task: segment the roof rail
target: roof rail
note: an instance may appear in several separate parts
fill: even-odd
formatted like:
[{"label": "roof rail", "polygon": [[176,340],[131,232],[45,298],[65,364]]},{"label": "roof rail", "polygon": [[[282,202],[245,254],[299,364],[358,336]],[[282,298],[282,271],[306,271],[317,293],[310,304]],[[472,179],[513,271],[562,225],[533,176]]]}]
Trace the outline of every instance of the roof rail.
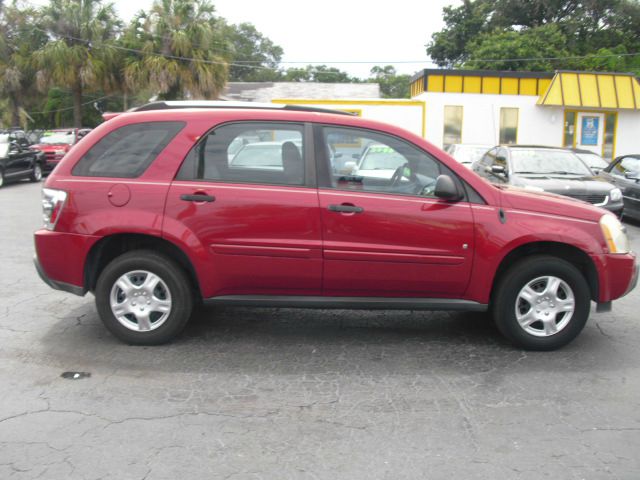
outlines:
[{"label": "roof rail", "polygon": [[351,112],[298,105],[287,105],[266,103],[248,102],[218,101],[196,100],[198,101],[156,101],[137,107],[132,108],[127,112],[136,112],[162,110],[181,109],[191,108],[248,109],[283,110],[311,112],[336,114],[353,116]]}]

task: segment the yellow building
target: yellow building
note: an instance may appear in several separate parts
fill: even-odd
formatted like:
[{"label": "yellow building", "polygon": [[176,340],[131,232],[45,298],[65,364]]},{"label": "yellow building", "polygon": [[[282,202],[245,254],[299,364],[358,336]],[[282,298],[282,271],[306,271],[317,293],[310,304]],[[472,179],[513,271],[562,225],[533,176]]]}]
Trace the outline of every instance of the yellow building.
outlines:
[{"label": "yellow building", "polygon": [[610,159],[617,155],[640,152],[640,84],[633,74],[625,73],[558,71],[554,73],[425,69],[412,77],[411,90],[412,100],[425,102],[425,138],[441,147],[454,143],[496,144],[511,143],[574,147],[590,150]]}]

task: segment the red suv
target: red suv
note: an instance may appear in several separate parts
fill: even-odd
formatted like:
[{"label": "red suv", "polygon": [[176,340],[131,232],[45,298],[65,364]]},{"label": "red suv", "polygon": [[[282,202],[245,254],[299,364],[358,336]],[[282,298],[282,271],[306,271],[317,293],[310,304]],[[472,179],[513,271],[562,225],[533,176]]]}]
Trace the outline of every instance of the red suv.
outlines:
[{"label": "red suv", "polygon": [[[82,295],[91,290],[104,325],[119,339],[134,344],[160,344],[180,333],[198,302],[239,305],[329,308],[362,308],[490,311],[502,333],[523,349],[555,350],[575,338],[587,322],[592,300],[600,311],[609,311],[612,301],[628,293],[637,282],[638,268],[622,225],[611,213],[578,200],[488,183],[425,140],[400,128],[341,113],[289,106],[241,106],[224,102],[159,102],[113,117],[90,133],[64,157],[43,188],[44,228],[35,233],[37,270],[50,287]],[[338,166],[359,160],[371,145],[377,149],[379,171],[347,173]]]}]

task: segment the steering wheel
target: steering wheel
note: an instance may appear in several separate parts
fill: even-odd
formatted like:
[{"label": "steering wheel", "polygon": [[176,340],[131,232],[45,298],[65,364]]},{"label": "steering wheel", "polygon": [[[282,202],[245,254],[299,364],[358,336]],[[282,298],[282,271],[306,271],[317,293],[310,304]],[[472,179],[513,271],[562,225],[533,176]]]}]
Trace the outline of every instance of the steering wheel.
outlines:
[{"label": "steering wheel", "polygon": [[405,163],[397,168],[394,172],[390,180],[390,186],[393,187],[398,186],[401,182],[402,178],[406,175],[404,175],[405,168],[409,168],[409,164]]}]

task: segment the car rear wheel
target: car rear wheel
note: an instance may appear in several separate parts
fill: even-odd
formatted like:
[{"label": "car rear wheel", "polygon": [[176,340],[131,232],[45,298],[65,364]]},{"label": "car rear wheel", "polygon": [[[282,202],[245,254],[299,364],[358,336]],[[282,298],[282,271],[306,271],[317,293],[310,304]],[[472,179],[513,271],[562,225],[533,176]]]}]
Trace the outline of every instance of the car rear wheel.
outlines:
[{"label": "car rear wheel", "polygon": [[169,258],[147,250],[137,250],[121,255],[108,264],[99,276],[95,291],[97,309],[104,324],[117,338],[129,344],[146,345],[158,345],[171,340],[184,328],[191,314],[193,306],[193,296],[190,281],[183,269]]},{"label": "car rear wheel", "polygon": [[578,269],[568,262],[553,256],[534,256],[522,260],[512,266],[502,278],[494,296],[493,315],[497,326],[502,333],[519,347],[529,350],[554,350],[571,342],[584,328],[590,312],[590,290],[585,278]]},{"label": "car rear wheel", "polygon": [[32,170],[30,177],[30,181],[34,182],[38,182],[41,181],[43,175],[42,173],[42,169],[39,163],[37,162],[36,161]]}]

